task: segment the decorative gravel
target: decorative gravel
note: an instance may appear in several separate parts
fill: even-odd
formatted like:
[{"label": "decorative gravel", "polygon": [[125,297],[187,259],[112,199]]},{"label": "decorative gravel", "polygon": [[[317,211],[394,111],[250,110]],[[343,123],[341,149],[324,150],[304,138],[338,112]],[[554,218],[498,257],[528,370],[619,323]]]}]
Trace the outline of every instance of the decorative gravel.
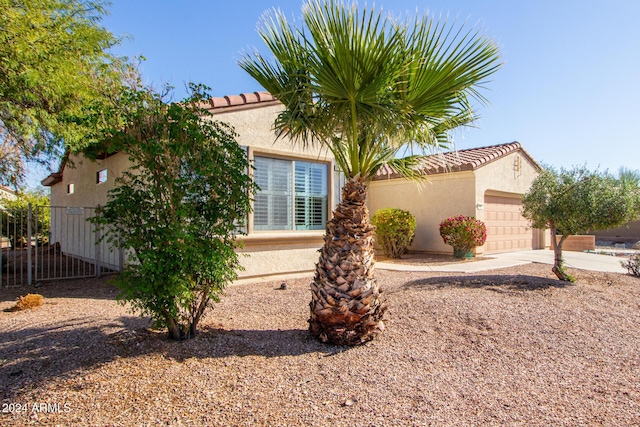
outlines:
[{"label": "decorative gravel", "polygon": [[307,329],[310,278],[287,280],[287,290],[279,290],[281,281],[231,286],[220,304],[203,320],[198,337],[185,342],[173,342],[148,329],[148,319],[140,319],[115,301],[116,290],[100,279],[47,283],[41,288],[1,288],[0,310],[11,308],[17,295],[36,292],[45,295],[44,305],[32,310],[0,313],[0,425],[111,426],[474,426],[640,426],[640,279],[631,276],[570,270],[579,280],[570,286],[553,279],[549,266],[533,264],[477,274],[377,272],[389,309],[387,328],[378,339],[360,347],[348,348],[325,345],[310,338]]}]

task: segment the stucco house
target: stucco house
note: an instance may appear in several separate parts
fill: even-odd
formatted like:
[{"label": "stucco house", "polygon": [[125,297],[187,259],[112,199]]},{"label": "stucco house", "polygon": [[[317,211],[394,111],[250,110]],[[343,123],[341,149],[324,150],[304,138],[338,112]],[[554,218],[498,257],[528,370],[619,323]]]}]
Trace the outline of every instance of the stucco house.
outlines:
[{"label": "stucco house", "polygon": [[[269,93],[257,92],[211,99],[207,107],[216,119],[232,125],[238,134],[237,142],[246,148],[248,157],[255,167],[253,175],[261,190],[255,197],[242,252],[250,256],[240,258],[245,270],[239,274],[243,278],[312,271],[318,258],[317,250],[322,246],[325,226],[339,198],[344,178],[338,171],[330,151],[296,145],[286,138],[276,139],[272,130],[272,123],[283,106]],[[492,147],[459,151],[457,155],[447,154],[440,160],[424,159],[432,180],[421,189],[414,184],[395,178],[391,170],[382,171],[372,184],[369,204],[372,211],[384,207],[400,207],[412,211],[418,219],[418,233],[412,249],[450,252],[450,248],[438,243],[432,228],[445,216],[455,214],[474,214],[481,219],[488,220],[491,233],[497,235],[486,245],[491,251],[536,248],[540,243],[536,233],[525,230],[518,217],[517,197],[527,189],[540,167],[518,143]],[[71,158],[72,168],[63,162],[59,171],[48,176],[42,183],[51,188],[51,205],[56,206],[92,208],[107,201],[107,191],[113,188],[115,178],[131,166],[125,153],[119,153],[92,161],[76,155]],[[64,252],[69,246],[63,224],[52,221],[51,241],[59,241]],[[439,167],[442,159],[450,165],[451,171]],[[109,249],[102,249],[99,256],[108,257]],[[89,247],[86,257],[96,256]],[[514,237],[517,228],[519,235]]]},{"label": "stucco house", "polygon": [[[238,134],[237,141],[246,151],[255,168],[253,172],[256,181],[262,190],[256,195],[252,213],[249,217],[247,235],[243,236],[244,244],[243,252],[251,256],[240,258],[245,270],[240,273],[241,277],[252,277],[280,273],[292,273],[311,270],[317,260],[317,251],[322,245],[325,225],[339,196],[340,181],[331,153],[295,146],[286,138],[276,139],[271,127],[277,113],[282,110],[283,105],[267,92],[257,92],[211,99],[207,107],[214,118],[232,125]],[[72,156],[69,168],[64,161],[59,170],[43,180],[42,184],[51,188],[51,206],[80,207],[90,208],[107,202],[107,192],[113,188],[115,179],[131,166],[126,153],[117,153],[92,161],[80,156]],[[51,240],[60,242],[64,253],[71,246],[64,230],[69,228],[64,220],[52,221]],[[113,264],[113,257],[103,248],[101,262]],[[85,254],[76,256],[92,259],[96,254],[84,243]]]},{"label": "stucco house", "polygon": [[8,187],[1,185],[0,186],[0,199],[4,199],[13,200],[17,197],[15,191]]},{"label": "stucco house", "polygon": [[458,215],[471,215],[484,222],[487,228],[487,240],[484,246],[476,248],[476,255],[509,251],[537,249],[549,246],[548,232],[530,228],[529,223],[521,214],[521,195],[526,192],[542,168],[522,146],[518,141],[506,144],[468,149],[427,156],[422,160],[422,168],[429,177],[429,181],[419,186],[403,179],[389,167],[381,168],[370,187],[369,206],[371,212],[388,207],[398,208],[410,211],[416,217],[417,231],[410,250],[446,253],[451,253],[453,248],[444,244],[439,234],[439,224],[445,218]]}]

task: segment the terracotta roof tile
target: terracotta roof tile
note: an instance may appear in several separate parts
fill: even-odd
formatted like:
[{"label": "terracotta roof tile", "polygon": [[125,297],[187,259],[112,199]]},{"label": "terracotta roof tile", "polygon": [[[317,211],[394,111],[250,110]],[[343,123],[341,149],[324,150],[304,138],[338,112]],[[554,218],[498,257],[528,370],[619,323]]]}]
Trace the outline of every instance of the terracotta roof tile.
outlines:
[{"label": "terracotta roof tile", "polygon": [[[519,142],[512,142],[512,143],[483,147],[467,149],[425,156],[421,161],[423,171],[428,175],[438,174],[450,172],[468,171],[476,169],[494,161],[508,154],[519,151],[523,154],[534,164],[539,167],[538,163],[527,153]],[[375,180],[395,178],[399,178],[401,176],[388,165],[384,165],[376,174]]]},{"label": "terracotta roof tile", "polygon": [[259,106],[258,104],[270,103],[274,104],[278,102],[274,96],[267,92],[255,92],[251,93],[242,93],[238,95],[229,95],[222,97],[213,97],[209,99],[209,105],[204,105],[213,113],[220,112],[224,110],[232,108],[235,109],[250,108]]}]

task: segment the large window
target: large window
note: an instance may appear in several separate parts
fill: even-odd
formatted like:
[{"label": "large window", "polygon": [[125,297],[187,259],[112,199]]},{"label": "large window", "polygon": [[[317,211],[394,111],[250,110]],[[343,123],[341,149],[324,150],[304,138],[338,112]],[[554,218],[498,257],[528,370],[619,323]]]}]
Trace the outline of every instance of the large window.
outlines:
[{"label": "large window", "polygon": [[254,160],[254,172],[255,182],[261,188],[255,196],[254,209],[254,230],[322,230],[326,226],[328,206],[328,168],[326,164],[311,162],[286,160],[256,156]]}]

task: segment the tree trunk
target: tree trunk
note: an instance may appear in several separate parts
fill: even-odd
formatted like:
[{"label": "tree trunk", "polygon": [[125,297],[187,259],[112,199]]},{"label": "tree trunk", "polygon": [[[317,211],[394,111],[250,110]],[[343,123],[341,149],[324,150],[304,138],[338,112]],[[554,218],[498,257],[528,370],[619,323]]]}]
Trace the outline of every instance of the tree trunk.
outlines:
[{"label": "tree trunk", "polygon": [[562,254],[562,246],[564,242],[568,236],[563,234],[559,242],[556,241],[556,234],[557,230],[554,224],[550,223],[551,244],[554,251],[554,265],[551,271],[557,276],[559,280],[572,282],[576,281],[572,276],[567,273],[564,267],[564,262]]},{"label": "tree trunk", "polygon": [[378,284],[373,276],[374,266],[374,228],[369,219],[369,213],[366,206],[367,184],[363,179],[356,177],[348,180],[342,191],[342,200],[335,210],[334,215],[327,225],[325,240],[318,263],[314,280],[311,285],[312,297],[310,304],[310,332],[322,341],[340,345],[356,345],[371,340],[384,329],[383,317],[386,307],[380,303]]},{"label": "tree trunk", "polygon": [[170,314],[167,309],[162,309],[163,314],[167,325],[169,337],[175,340],[182,340],[182,335],[180,327],[178,323]]}]

